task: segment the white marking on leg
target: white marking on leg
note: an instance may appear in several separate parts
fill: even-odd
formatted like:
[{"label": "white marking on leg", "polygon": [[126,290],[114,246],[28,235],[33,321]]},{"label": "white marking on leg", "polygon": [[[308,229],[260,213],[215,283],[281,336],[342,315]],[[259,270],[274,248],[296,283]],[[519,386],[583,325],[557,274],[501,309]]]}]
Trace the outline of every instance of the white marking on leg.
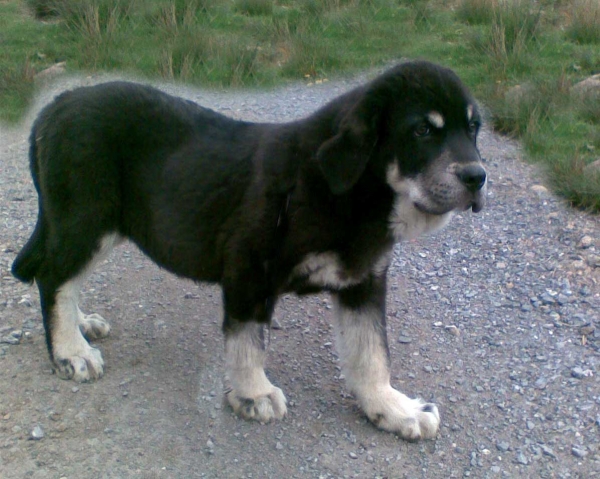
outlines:
[{"label": "white marking on leg", "polygon": [[420,399],[412,399],[393,388],[390,383],[389,359],[386,347],[385,332],[382,328],[381,312],[374,306],[366,306],[362,309],[355,310],[344,307],[336,300],[336,340],[342,364],[342,370],[349,388],[356,396],[359,403],[369,419],[379,428],[400,434],[404,439],[413,440],[435,437],[439,426],[439,415],[436,405],[426,404]]},{"label": "white marking on leg", "polygon": [[445,124],[445,120],[443,116],[443,115],[436,111],[431,111],[431,112],[427,114],[427,118],[430,123],[435,127],[439,129],[443,128]]},{"label": "white marking on leg", "polygon": [[55,363],[57,374],[64,379],[72,379],[81,382],[102,377],[104,364],[100,351],[89,344],[82,334],[88,334],[91,339],[106,336],[110,329],[109,325],[101,316],[93,314],[88,316],[82,313],[78,306],[80,290],[83,283],[92,271],[94,266],[107,257],[115,244],[120,240],[116,234],[110,234],[101,240],[99,250],[80,274],[65,283],[57,290],[53,312],[52,335],[52,355]]},{"label": "white marking on leg", "polygon": [[424,234],[429,234],[439,230],[446,226],[453,215],[453,211],[441,215],[431,214],[422,211],[416,207],[416,203],[421,202],[427,202],[426,198],[419,183],[415,179],[402,178],[397,163],[395,162],[388,167],[387,174],[387,182],[396,194],[392,212],[389,219],[391,231],[397,241],[413,239]]},{"label": "white marking on leg", "polygon": [[231,386],[231,390],[227,395],[228,400],[234,411],[239,415],[247,419],[252,419],[262,422],[267,422],[273,419],[282,419],[287,413],[286,405],[287,401],[281,389],[274,386],[267,378],[264,369],[266,356],[258,329],[263,326],[251,321],[241,325],[239,330],[227,334],[225,348],[227,373]]},{"label": "white marking on leg", "polygon": [[78,300],[81,283],[80,276],[62,285],[57,294],[53,313],[54,317],[52,329],[52,353],[58,375],[64,379],[72,379],[81,382],[102,377],[104,364],[99,350],[90,346],[83,336],[79,326],[79,315]]}]

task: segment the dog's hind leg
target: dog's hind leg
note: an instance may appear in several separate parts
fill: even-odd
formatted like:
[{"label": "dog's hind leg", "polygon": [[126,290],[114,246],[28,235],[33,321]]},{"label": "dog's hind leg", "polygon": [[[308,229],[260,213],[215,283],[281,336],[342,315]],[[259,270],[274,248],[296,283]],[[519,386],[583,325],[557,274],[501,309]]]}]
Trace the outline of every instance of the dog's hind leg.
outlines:
[{"label": "dog's hind leg", "polygon": [[36,279],[39,288],[48,348],[57,375],[64,379],[71,379],[82,382],[100,378],[104,371],[104,363],[100,351],[89,344],[86,338],[95,339],[109,335],[110,328],[107,322],[98,314],[84,315],[79,308],[79,296],[81,285],[90,274],[94,266],[106,257],[118,240],[117,234],[109,234],[97,241],[95,248],[88,252],[81,248],[74,248],[66,254],[61,255],[64,261],[60,262],[47,256]]},{"label": "dog's hind leg", "polygon": [[255,321],[243,322],[237,321],[231,318],[226,313],[224,325],[226,362],[227,374],[232,388],[227,394],[228,401],[236,414],[246,419],[251,419],[266,423],[272,419],[282,419],[287,412],[286,399],[281,389],[273,385],[266,376],[264,369],[266,356],[264,338],[264,325]]},{"label": "dog's hind leg", "polygon": [[369,419],[379,428],[396,433],[405,439],[411,441],[436,437],[440,421],[436,404],[426,403],[419,399],[411,399],[392,387],[390,383],[390,363],[386,335],[385,312],[385,275],[373,276],[363,284],[349,288],[336,294],[336,338],[342,364],[342,368],[349,388],[356,396],[359,403]]}]

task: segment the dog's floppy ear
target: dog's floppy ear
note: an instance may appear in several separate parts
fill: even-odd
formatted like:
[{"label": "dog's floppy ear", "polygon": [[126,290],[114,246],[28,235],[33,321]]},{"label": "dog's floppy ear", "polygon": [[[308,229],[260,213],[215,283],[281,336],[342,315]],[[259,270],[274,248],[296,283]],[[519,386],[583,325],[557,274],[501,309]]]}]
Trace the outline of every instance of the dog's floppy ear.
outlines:
[{"label": "dog's floppy ear", "polygon": [[341,121],[337,134],[323,143],[317,152],[316,158],[332,193],[339,195],[349,190],[358,180],[363,173],[377,141],[377,127],[380,110],[374,103],[367,98],[363,98],[358,104],[353,107]]}]

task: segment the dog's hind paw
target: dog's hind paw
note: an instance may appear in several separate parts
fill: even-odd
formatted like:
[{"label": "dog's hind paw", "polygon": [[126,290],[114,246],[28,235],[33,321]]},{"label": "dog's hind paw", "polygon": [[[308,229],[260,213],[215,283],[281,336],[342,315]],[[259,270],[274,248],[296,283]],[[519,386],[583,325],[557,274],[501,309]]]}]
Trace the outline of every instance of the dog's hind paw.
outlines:
[{"label": "dog's hind paw", "polygon": [[69,380],[71,379],[78,382],[86,382],[98,379],[102,377],[104,372],[104,362],[101,353],[98,349],[89,346],[75,355],[67,357],[55,357],[54,362],[54,369],[56,374],[62,379]]},{"label": "dog's hind paw", "polygon": [[78,321],[79,328],[82,334],[89,340],[99,339],[108,336],[110,332],[110,325],[102,316],[95,314],[86,315],[79,310]]},{"label": "dog's hind paw", "polygon": [[286,415],[287,409],[286,405],[287,401],[281,389],[273,386],[269,393],[252,398],[243,396],[239,394],[234,390],[229,391],[226,395],[229,403],[237,415],[245,419],[249,419],[258,421],[262,423],[266,423],[273,419],[281,420]]}]

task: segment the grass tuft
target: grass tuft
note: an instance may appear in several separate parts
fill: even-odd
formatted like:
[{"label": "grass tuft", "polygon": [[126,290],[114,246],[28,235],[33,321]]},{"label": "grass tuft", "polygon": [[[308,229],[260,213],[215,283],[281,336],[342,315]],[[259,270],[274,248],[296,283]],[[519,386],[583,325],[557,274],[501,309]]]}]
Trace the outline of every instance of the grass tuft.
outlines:
[{"label": "grass tuft", "polygon": [[414,13],[414,17],[413,22],[416,27],[424,29],[431,27],[434,21],[435,7],[432,2],[424,0],[417,0],[412,2],[412,9]]},{"label": "grass tuft", "polygon": [[527,54],[531,44],[535,39],[540,26],[541,8],[535,6],[534,0],[505,0],[492,4],[492,19],[490,29],[486,34],[476,30],[471,37],[471,45],[480,53],[487,57],[492,68],[500,72],[506,72],[512,69],[523,69],[528,63]]},{"label": "grass tuft", "polygon": [[570,39],[577,43],[584,44],[595,44],[600,43],[600,2],[597,0],[579,0],[574,3],[573,8],[572,20],[567,30],[567,34]]},{"label": "grass tuft", "polygon": [[573,156],[566,158],[559,158],[549,166],[547,176],[551,186],[556,193],[563,197],[574,206],[593,212],[600,212],[600,173],[591,174],[585,169],[586,163],[583,156],[578,151]]},{"label": "grass tuft", "polygon": [[498,0],[461,0],[457,7],[456,14],[458,19],[463,22],[472,25],[491,24],[494,18],[494,13],[498,7]]},{"label": "grass tuft", "polygon": [[273,13],[273,0],[235,0],[235,9],[239,12],[246,15],[253,16],[267,16]]},{"label": "grass tuft", "polygon": [[26,61],[20,66],[8,68],[0,74],[0,97],[4,99],[5,107],[12,114],[8,118],[9,122],[18,120],[20,112],[28,107],[30,98],[33,96],[34,88],[34,77],[35,71],[30,60],[26,58]]},{"label": "grass tuft", "polygon": [[155,20],[158,27],[164,29],[168,33],[175,35],[179,29],[192,29],[197,21],[197,13],[202,8],[197,2],[191,1],[184,4],[178,4],[178,2],[170,2],[160,6],[160,8],[155,16]]},{"label": "grass tuft", "polygon": [[492,119],[494,128],[499,132],[513,136],[521,136],[525,134],[529,131],[533,134],[538,130],[540,122],[547,120],[552,103],[552,99],[546,96],[540,87],[529,84],[517,85],[508,90],[504,96],[499,98],[492,99],[493,110]]},{"label": "grass tuft", "polygon": [[135,0],[95,0],[80,2],[71,2],[66,0],[57,5],[58,10],[67,27],[71,30],[73,34],[78,35],[86,41],[98,42],[102,42],[107,40],[114,36],[118,29],[123,27],[128,19],[131,8]]},{"label": "grass tuft", "polygon": [[211,55],[211,45],[209,39],[204,35],[193,35],[179,35],[175,41],[168,44],[162,50],[160,55],[158,68],[162,77],[170,80],[175,79],[185,81],[192,81],[196,79],[201,78],[206,66],[205,59]]},{"label": "grass tuft", "polygon": [[59,0],[26,0],[26,4],[36,17],[42,19],[59,15],[59,11],[58,6],[62,2]]},{"label": "grass tuft", "polygon": [[292,75],[300,74],[303,78],[315,78],[327,76],[327,71],[339,69],[345,66],[343,62],[333,51],[332,47],[324,43],[316,36],[306,33],[301,36],[294,38],[289,52],[289,56],[285,64],[282,68],[283,72]]}]

